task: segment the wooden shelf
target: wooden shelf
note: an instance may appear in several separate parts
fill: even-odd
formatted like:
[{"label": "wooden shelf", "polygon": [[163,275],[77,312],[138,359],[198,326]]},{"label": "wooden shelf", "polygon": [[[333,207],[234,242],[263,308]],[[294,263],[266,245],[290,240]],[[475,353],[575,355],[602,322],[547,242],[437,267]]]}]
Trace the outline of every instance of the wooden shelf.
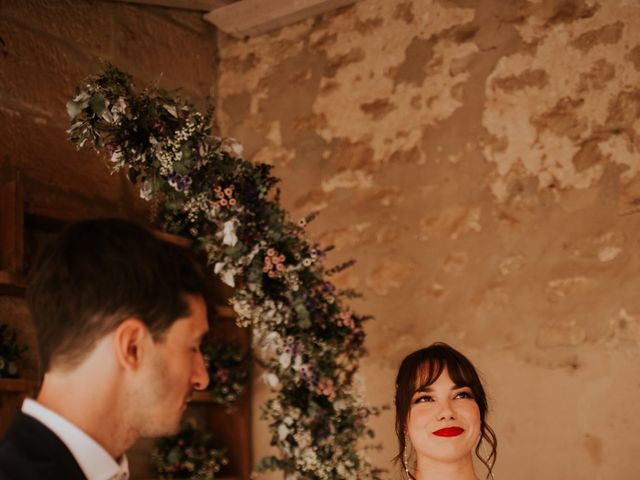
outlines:
[{"label": "wooden shelf", "polygon": [[216,403],[212,394],[206,391],[195,391],[193,394],[192,398],[193,402],[202,403]]},{"label": "wooden shelf", "polygon": [[205,391],[194,391],[192,397],[192,403],[200,403],[211,404],[215,408],[216,406],[227,411],[232,411],[239,408],[239,402],[237,401],[229,405],[225,404],[218,403],[212,393]]},{"label": "wooden shelf", "polygon": [[0,271],[0,295],[20,296],[20,295],[24,294],[26,287],[27,282],[25,277],[21,275],[6,271]]},{"label": "wooden shelf", "polygon": [[192,245],[193,241],[191,239],[173,234],[168,233],[157,229],[151,229],[152,233],[158,238],[169,243],[171,243],[184,248],[188,248]]},{"label": "wooden shelf", "polygon": [[36,381],[24,379],[16,378],[18,379],[8,378],[0,378],[0,392],[5,392],[26,393],[31,392],[36,389],[37,385]]},{"label": "wooden shelf", "polygon": [[232,319],[234,320],[238,317],[233,309],[233,308],[227,305],[222,305],[219,304],[215,305],[215,313],[218,318]]}]

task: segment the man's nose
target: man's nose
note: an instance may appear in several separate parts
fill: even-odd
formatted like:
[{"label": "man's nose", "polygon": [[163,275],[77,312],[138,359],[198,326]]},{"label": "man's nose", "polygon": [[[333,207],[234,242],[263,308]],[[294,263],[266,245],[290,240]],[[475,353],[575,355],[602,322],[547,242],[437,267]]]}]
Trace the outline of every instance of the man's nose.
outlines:
[{"label": "man's nose", "polygon": [[204,390],[208,386],[209,382],[209,376],[202,353],[199,353],[197,356],[192,374],[192,383],[193,387],[197,390]]}]

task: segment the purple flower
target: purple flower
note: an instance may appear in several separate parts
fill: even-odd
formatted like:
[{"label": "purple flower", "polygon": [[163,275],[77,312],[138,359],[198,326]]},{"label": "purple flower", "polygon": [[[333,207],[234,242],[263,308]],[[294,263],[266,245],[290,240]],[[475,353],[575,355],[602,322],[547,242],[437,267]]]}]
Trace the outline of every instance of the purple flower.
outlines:
[{"label": "purple flower", "polygon": [[188,190],[192,183],[192,179],[188,176],[184,176],[177,173],[169,175],[168,180],[169,184],[177,191],[181,192],[182,191]]}]

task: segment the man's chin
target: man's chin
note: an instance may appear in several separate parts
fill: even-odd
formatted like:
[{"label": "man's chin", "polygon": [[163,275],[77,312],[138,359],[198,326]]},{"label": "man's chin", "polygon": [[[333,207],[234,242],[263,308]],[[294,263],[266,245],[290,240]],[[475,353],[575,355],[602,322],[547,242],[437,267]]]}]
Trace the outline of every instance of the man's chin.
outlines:
[{"label": "man's chin", "polygon": [[154,429],[149,431],[148,435],[144,435],[144,437],[151,438],[155,438],[166,437],[175,435],[179,433],[181,429],[181,423],[179,418],[175,423],[171,424],[172,425],[166,424],[161,426],[159,425]]}]

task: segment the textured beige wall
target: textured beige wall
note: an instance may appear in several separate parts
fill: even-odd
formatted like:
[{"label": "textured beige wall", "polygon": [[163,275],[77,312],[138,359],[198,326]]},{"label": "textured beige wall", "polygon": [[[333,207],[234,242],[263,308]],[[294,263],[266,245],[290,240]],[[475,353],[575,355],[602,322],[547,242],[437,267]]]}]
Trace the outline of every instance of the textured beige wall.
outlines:
[{"label": "textured beige wall", "polygon": [[[370,353],[364,368],[368,399],[374,404],[391,403],[395,370],[404,355],[435,340],[446,340],[469,355],[484,373],[494,409],[490,417],[500,441],[496,478],[527,479],[639,479],[640,419],[636,412],[640,385],[639,205],[640,196],[640,3],[631,0],[581,1],[512,1],[360,0],[355,6],[243,42],[220,35],[216,93],[221,130],[243,142],[248,158],[274,164],[282,182],[283,201],[297,217],[319,209],[322,213],[309,229],[316,240],[337,245],[332,261],[356,258],[360,263],[337,282],[361,289],[367,296],[354,306],[377,317],[367,328]],[[383,450],[372,455],[378,465],[388,467],[395,447],[390,411],[375,422]],[[256,455],[266,452],[269,439],[264,424],[255,424]],[[267,393],[258,386],[257,405]]]}]

